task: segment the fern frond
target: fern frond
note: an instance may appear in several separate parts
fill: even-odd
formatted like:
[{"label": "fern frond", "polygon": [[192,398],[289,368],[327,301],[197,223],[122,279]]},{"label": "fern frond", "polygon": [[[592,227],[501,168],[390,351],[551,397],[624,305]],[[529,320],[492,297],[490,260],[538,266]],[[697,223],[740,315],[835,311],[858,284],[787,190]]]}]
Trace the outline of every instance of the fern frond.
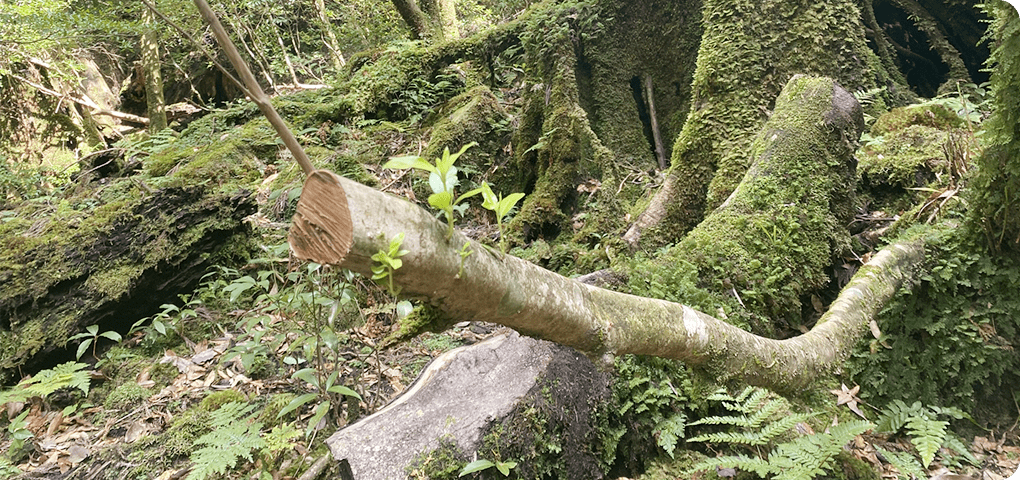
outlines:
[{"label": "fern frond", "polygon": [[878,420],[877,426],[877,430],[881,432],[894,433],[898,432],[907,422],[912,417],[921,414],[922,408],[920,402],[916,402],[912,405],[908,406],[901,400],[897,399],[889,404],[882,412]]},{"label": "fern frond", "polygon": [[969,448],[955,435],[949,432],[943,442],[943,446],[951,450],[971,464],[976,466],[980,463],[969,450]]},{"label": "fern frond", "polygon": [[917,449],[922,459],[922,465],[926,468],[930,465],[946,437],[946,432],[949,422],[936,420],[924,415],[918,415],[910,418],[906,425],[911,441]]},{"label": "fern frond", "polygon": [[717,432],[700,435],[686,440],[689,442],[707,442],[721,444],[727,443],[730,444],[736,444],[752,446],[766,445],[767,441],[762,439],[760,432],[754,432],[742,431],[740,432]]},{"label": "fern frond", "polygon": [[750,428],[751,425],[747,417],[743,416],[712,416],[701,418],[694,422],[692,422],[688,425],[726,425],[738,427]]},{"label": "fern frond", "polygon": [[788,415],[766,425],[761,429],[760,434],[764,443],[768,443],[783,434],[793,429],[798,423],[803,422],[817,415],[816,413],[799,413]]},{"label": "fern frond", "polygon": [[779,445],[769,457],[769,461],[778,474],[774,480],[809,479],[822,474],[832,467],[832,460],[841,451],[843,446],[857,436],[873,428],[874,424],[861,420],[854,420],[830,427],[829,431],[800,437],[791,442]]},{"label": "fern frond", "polygon": [[722,402],[729,402],[738,401],[732,396],[731,396],[725,388],[720,388],[714,392],[710,395],[705,398],[709,401]]},{"label": "fern frond", "polygon": [[80,389],[87,397],[89,392],[90,382],[90,374],[84,369],[89,368],[87,364],[72,361],[57,366],[51,369],[41,371],[29,380],[19,383],[19,387],[30,397],[34,396],[45,397],[59,389],[67,387]]},{"label": "fern frond", "polygon": [[243,417],[250,414],[255,407],[243,402],[228,402],[210,414],[212,430],[196,440],[195,445],[206,445],[193,452],[190,458],[195,465],[185,480],[203,480],[212,474],[221,474],[236,467],[238,459],[243,458],[250,462],[254,462],[252,452],[266,448],[266,444],[261,435],[262,424]]},{"label": "fern frond", "polygon": [[927,474],[915,458],[908,452],[894,452],[886,450],[876,446],[876,450],[895,467],[902,477],[911,478],[927,478]]},{"label": "fern frond", "polygon": [[673,459],[674,452],[678,439],[684,437],[686,417],[683,413],[677,413],[667,419],[660,422],[654,428],[653,433],[657,440],[657,444],[666,451],[669,456]]},{"label": "fern frond", "polygon": [[769,399],[764,404],[757,406],[748,402],[745,406],[751,410],[747,413],[753,412],[748,421],[751,428],[758,428],[769,418],[781,410],[788,408],[788,402],[784,399],[778,397]]},{"label": "fern frond", "polygon": [[736,468],[744,471],[753,472],[760,477],[764,477],[773,471],[768,462],[760,458],[754,458],[743,455],[726,456],[711,458],[697,463],[691,467],[688,476],[693,476],[694,473],[701,471],[713,471],[717,468]]},{"label": "fern frond", "polygon": [[733,399],[734,401],[744,403],[747,398],[753,394],[755,395],[759,395],[763,392],[767,392],[763,389],[751,386],[747,387],[739,394]]}]

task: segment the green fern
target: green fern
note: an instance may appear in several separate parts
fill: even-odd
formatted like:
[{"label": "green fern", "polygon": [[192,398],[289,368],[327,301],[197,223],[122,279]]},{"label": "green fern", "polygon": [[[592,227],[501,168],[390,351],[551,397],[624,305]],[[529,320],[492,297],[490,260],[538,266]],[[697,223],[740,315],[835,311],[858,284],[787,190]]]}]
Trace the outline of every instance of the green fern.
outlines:
[{"label": "green fern", "polygon": [[952,407],[925,407],[918,401],[909,406],[900,400],[894,400],[883,410],[878,422],[878,431],[895,434],[904,429],[920,456],[922,465],[925,469],[931,464],[940,448],[944,446],[949,447],[956,451],[963,451],[964,458],[973,463],[973,457],[968,458],[969,452],[956,441],[956,445],[950,445],[955,438],[948,434],[949,421],[937,420],[938,415],[945,415],[957,419],[968,418],[967,414],[960,410]]},{"label": "green fern", "polygon": [[978,465],[979,463],[978,459],[970,452],[968,447],[956,436],[951,433],[949,433],[943,442],[942,446],[956,453],[970,464],[974,465]]},{"label": "green fern", "polygon": [[678,439],[683,438],[687,419],[686,415],[682,413],[677,413],[658,423],[654,428],[653,433],[659,446],[664,449],[669,456],[673,458],[675,449]]},{"label": "green fern", "polygon": [[[825,473],[833,467],[833,460],[845,444],[857,436],[874,427],[870,422],[857,420],[831,427],[825,432],[796,438],[792,441],[776,445],[766,458],[737,455],[712,458],[698,463],[692,467],[691,473],[719,468],[735,468],[754,473],[761,477],[772,475],[778,480],[809,479]],[[754,388],[745,390],[734,398],[720,391],[708,398],[719,402],[728,410],[742,415],[706,417],[689,425],[724,425],[740,428],[741,431],[715,432],[697,436],[687,440],[756,447],[770,445],[781,436],[793,430],[797,424],[810,418],[814,414],[804,413],[789,413],[789,402],[764,389]]]},{"label": "green fern", "polygon": [[0,393],[0,405],[9,402],[23,402],[30,398],[38,396],[44,398],[62,388],[76,388],[80,390],[87,396],[90,388],[90,376],[88,371],[84,371],[89,365],[76,362],[68,362],[49,369],[40,371],[34,376],[21,382],[11,390]]},{"label": "green fern", "polygon": [[925,415],[919,415],[910,418],[906,425],[907,431],[910,437],[911,442],[916,448],[922,459],[922,465],[926,468],[930,465],[946,437],[948,422],[936,420]]},{"label": "green fern", "polygon": [[824,474],[832,468],[834,458],[842,451],[842,447],[857,436],[873,428],[875,424],[862,420],[854,420],[828,428],[829,431],[800,437],[789,443],[780,444],[769,456],[769,463],[775,476],[774,480],[810,479],[817,475]]},{"label": "green fern", "polygon": [[255,406],[240,402],[229,402],[211,413],[211,431],[197,439],[195,445],[206,445],[193,452],[190,458],[195,465],[185,480],[202,480],[214,474],[221,474],[236,467],[238,459],[243,458],[253,463],[252,451],[263,449],[266,445],[260,433],[262,424],[250,418],[244,418],[252,412]]},{"label": "green fern", "polygon": [[899,478],[927,478],[927,475],[923,468],[913,455],[908,452],[891,452],[876,446],[876,450],[900,473]]}]

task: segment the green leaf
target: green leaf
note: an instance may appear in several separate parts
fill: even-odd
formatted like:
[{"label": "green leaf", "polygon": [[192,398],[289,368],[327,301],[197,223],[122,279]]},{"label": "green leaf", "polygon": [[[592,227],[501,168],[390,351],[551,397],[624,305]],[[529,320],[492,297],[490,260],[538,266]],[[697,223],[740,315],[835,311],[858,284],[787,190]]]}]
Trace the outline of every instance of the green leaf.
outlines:
[{"label": "green leaf", "polygon": [[319,382],[316,373],[317,373],[315,369],[310,367],[299,370],[292,374],[291,378],[303,380],[309,384],[318,387]]},{"label": "green leaf", "polygon": [[489,460],[481,459],[472,462],[466,465],[461,471],[457,477],[462,477],[467,475],[473,473],[487,469],[496,465]]},{"label": "green leaf", "polygon": [[413,306],[410,301],[403,300],[396,303],[395,310],[398,318],[404,318],[408,316],[413,310]]},{"label": "green leaf", "polygon": [[156,331],[162,335],[166,336],[166,328],[165,324],[161,321],[157,319],[154,319],[152,323],[153,326]]},{"label": "green leaf", "polygon": [[507,216],[513,208],[525,195],[524,193],[514,193],[502,199],[498,202],[498,206],[496,210],[497,215],[501,218]]},{"label": "green leaf", "polygon": [[82,355],[88,350],[88,348],[92,342],[92,338],[88,338],[81,343],[78,347],[76,354],[76,359],[81,359]]},{"label": "green leaf", "polygon": [[384,164],[382,168],[391,169],[406,169],[413,168],[432,172],[436,171],[435,167],[419,156],[404,156],[400,157],[391,157],[389,161]]},{"label": "green leaf", "polygon": [[115,342],[119,342],[122,340],[122,336],[118,333],[114,331],[108,331],[100,334],[100,336],[107,338]]},{"label": "green leaf", "polygon": [[360,401],[362,399],[358,393],[351,389],[345,386],[340,385],[336,385],[328,389],[329,392],[339,394],[356,398]]},{"label": "green leaf", "polygon": [[452,203],[453,197],[451,193],[445,191],[432,194],[428,197],[428,203],[435,208],[445,212],[452,209],[453,205]]},{"label": "green leaf", "polygon": [[315,430],[322,419],[330,411],[331,404],[327,399],[315,407],[313,415],[309,420],[306,432],[306,436],[310,436]]},{"label": "green leaf", "polygon": [[278,413],[277,418],[281,418],[288,413],[295,410],[303,405],[312,401],[318,398],[318,394],[314,393],[309,393],[298,396],[294,399],[285,407]]},{"label": "green leaf", "polygon": [[428,180],[431,191],[436,194],[443,193],[449,193],[447,185],[444,181],[444,177],[440,173],[432,172],[429,176]]},{"label": "green leaf", "polygon": [[455,203],[459,204],[463,201],[480,193],[482,193],[482,188],[476,188],[465,193],[458,197]]},{"label": "green leaf", "polygon": [[496,211],[499,201],[496,195],[491,188],[487,183],[483,182],[481,187],[483,198],[483,202],[482,204],[483,208],[494,211]]},{"label": "green leaf", "polygon": [[505,476],[509,476],[510,470],[517,466],[517,463],[512,461],[505,462],[497,462],[496,465],[497,470]]}]

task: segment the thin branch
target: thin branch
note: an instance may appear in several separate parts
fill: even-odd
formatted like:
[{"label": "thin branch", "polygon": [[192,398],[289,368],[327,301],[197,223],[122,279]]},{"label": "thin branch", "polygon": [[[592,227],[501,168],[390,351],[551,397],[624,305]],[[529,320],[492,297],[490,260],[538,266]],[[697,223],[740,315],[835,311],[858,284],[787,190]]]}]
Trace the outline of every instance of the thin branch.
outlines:
[{"label": "thin branch", "polygon": [[85,107],[89,108],[93,115],[100,115],[107,116],[138,124],[149,125],[149,119],[144,117],[103,108],[86,96],[82,97],[61,93],[48,88],[42,85],[15,74],[10,76],[34,88],[42,93],[59,98],[63,100],[69,100]]},{"label": "thin branch", "polygon": [[658,124],[654,100],[652,78],[650,74],[646,74],[644,80],[649,112],[651,123],[651,127],[657,160],[660,170],[665,170],[669,166]]}]

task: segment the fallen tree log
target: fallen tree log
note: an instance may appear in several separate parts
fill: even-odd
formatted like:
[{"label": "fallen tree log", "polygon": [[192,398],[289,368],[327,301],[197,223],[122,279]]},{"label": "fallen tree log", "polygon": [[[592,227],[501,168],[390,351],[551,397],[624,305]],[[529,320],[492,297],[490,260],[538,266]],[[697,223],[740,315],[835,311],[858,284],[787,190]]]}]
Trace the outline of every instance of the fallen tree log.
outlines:
[{"label": "fallen tree log", "polygon": [[115,330],[126,331],[135,320],[156,313],[162,304],[176,302],[180,293],[195,288],[226,245],[248,231],[242,219],[256,210],[251,192],[219,193],[209,192],[203,187],[168,187],[150,192],[134,191],[134,199],[111,203],[87,213],[74,211],[56,214],[26,223],[22,221],[10,222],[2,239],[0,258],[0,372],[0,384],[17,378],[13,373],[51,364],[73,357],[72,351],[63,349],[67,339],[90,325],[99,325],[101,331]]},{"label": "fallen tree log", "polygon": [[[346,192],[353,220],[354,245],[341,266],[371,276],[372,254],[388,248],[391,238],[405,234],[403,265],[392,277],[406,295],[422,299],[434,317],[425,319],[439,325],[460,321],[477,320],[499,323],[531,336],[571,346],[594,357],[632,353],[672,358],[753,384],[788,392],[802,388],[820,375],[837,371],[866,329],[869,321],[912,274],[924,258],[923,242],[915,241],[892,246],[877,254],[853,279],[809,333],[788,340],[774,340],[757,336],[685,305],[620,293],[581,284],[514,257],[493,252],[458,233],[448,237],[445,229],[431,214],[410,203],[334,175]],[[738,225],[750,216],[783,217],[781,213],[747,211],[741,192],[754,192],[756,179],[782,174],[782,159],[789,156],[822,162],[815,170],[844,169],[832,162],[852,162],[852,146],[860,132],[859,107],[852,97],[833,83],[795,77],[783,92],[773,120],[783,117],[786,108],[797,121],[780,128],[766,125],[755,150],[756,160],[740,188],[713,216]],[[796,191],[789,195],[801,196],[773,208],[808,208],[808,192]],[[794,214],[791,221],[807,232],[819,227]],[[833,192],[823,191],[813,201],[828,209]],[[822,153],[831,146],[843,156],[835,159]],[[816,242],[825,235],[817,231],[802,238]],[[828,109],[814,110],[820,98]],[[459,254],[466,249],[473,252],[465,258]],[[804,188],[817,188],[808,181]],[[791,153],[791,146],[803,150]]]}]

